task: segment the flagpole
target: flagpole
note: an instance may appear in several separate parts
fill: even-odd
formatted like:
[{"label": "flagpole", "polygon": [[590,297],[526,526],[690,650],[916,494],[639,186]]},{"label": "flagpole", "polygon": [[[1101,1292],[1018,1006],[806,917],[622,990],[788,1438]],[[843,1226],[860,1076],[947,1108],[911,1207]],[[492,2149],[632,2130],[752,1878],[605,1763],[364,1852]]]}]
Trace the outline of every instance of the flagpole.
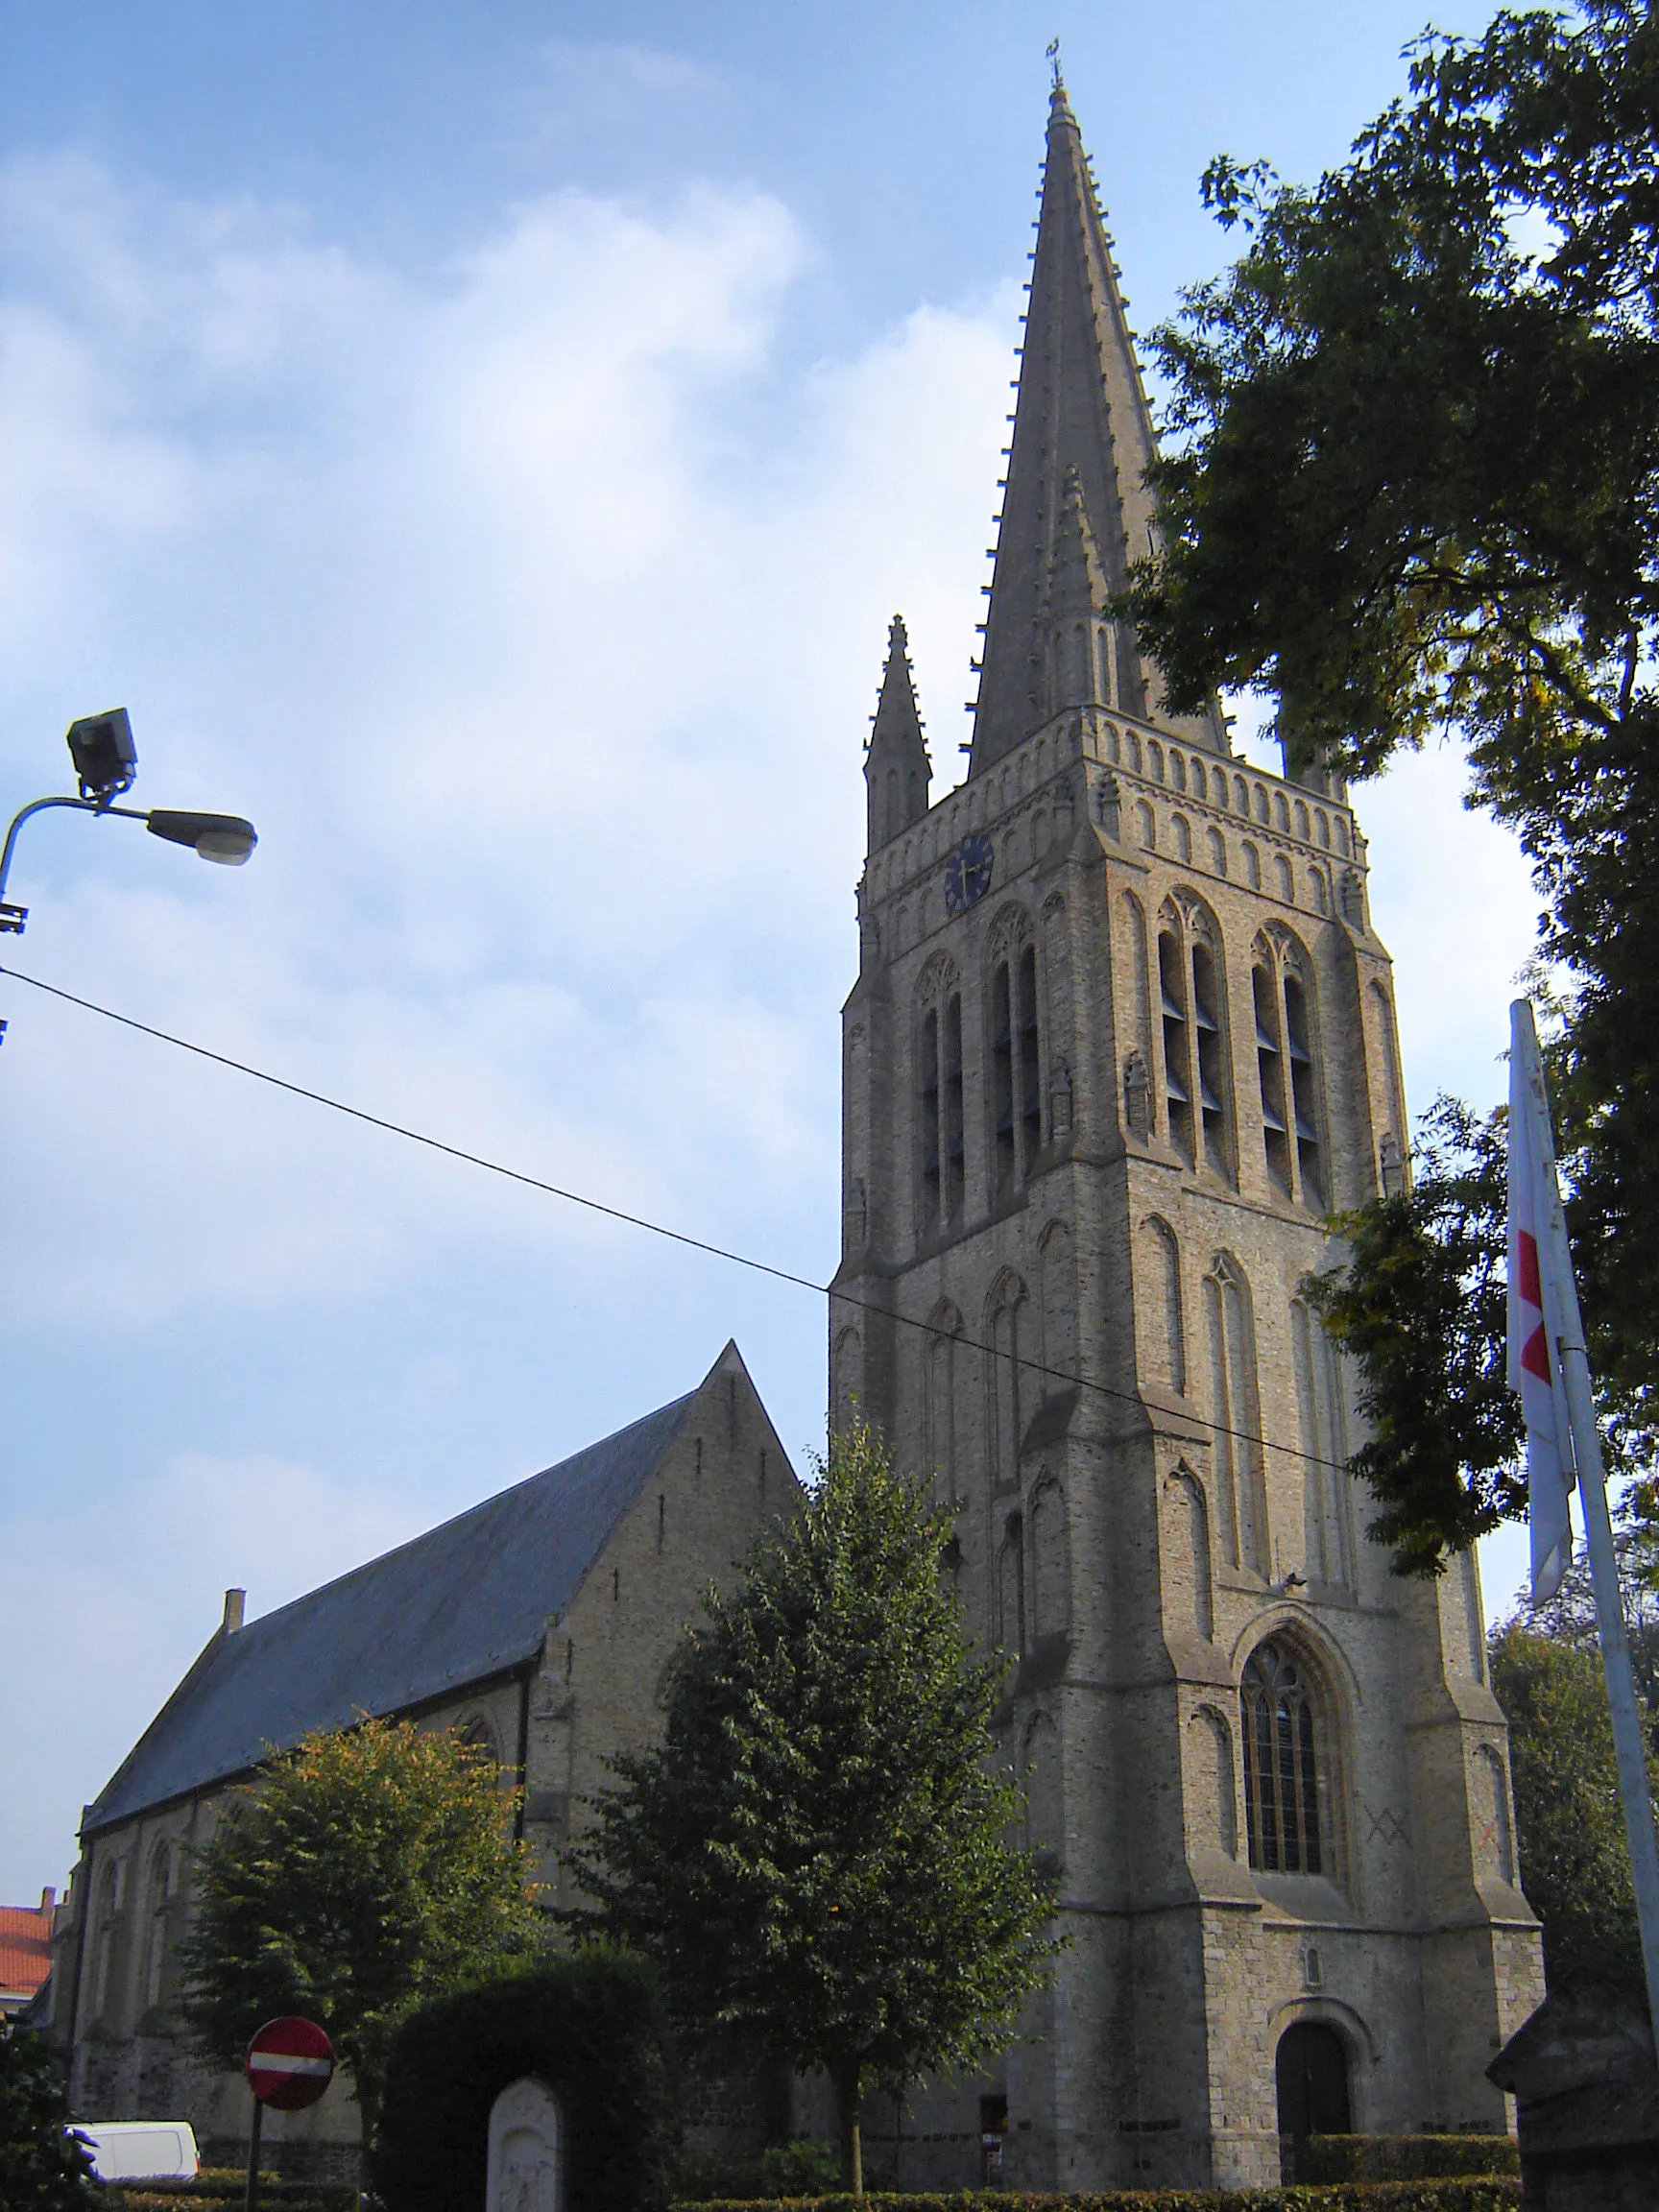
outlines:
[{"label": "flagpole", "polygon": [[1530,1001],[1523,998],[1512,1003],[1512,1049],[1520,1054],[1538,1161],[1544,1217],[1539,1224],[1548,1256],[1541,1270],[1549,1327],[1565,1390],[1573,1452],[1583,1508],[1590,1563],[1655,2047],[1659,2050],[1659,1849],[1648,1785],[1643,1721],[1633,1674],[1582,1324],[1558,1184],[1551,1116]]}]

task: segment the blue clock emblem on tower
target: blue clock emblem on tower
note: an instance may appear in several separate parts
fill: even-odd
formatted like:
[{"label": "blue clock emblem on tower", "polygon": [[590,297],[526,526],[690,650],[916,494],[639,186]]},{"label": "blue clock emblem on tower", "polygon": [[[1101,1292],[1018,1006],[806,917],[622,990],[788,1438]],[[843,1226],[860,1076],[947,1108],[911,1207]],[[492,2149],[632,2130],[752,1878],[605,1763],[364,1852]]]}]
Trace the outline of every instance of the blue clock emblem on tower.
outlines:
[{"label": "blue clock emblem on tower", "polygon": [[986,894],[991,887],[994,866],[994,848],[990,837],[983,833],[974,833],[966,838],[945,863],[945,899],[948,911],[953,914],[963,912]]}]

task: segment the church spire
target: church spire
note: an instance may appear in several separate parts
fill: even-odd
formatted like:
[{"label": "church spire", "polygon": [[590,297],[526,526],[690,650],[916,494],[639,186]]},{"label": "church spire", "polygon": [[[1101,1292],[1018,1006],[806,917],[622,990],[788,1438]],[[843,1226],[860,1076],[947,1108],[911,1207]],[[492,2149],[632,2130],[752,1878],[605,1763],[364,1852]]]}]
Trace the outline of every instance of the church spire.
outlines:
[{"label": "church spire", "polygon": [[[1075,554],[1079,530],[1094,551],[1090,613],[1096,616],[1092,653],[1103,662],[1087,696],[1139,716],[1159,713],[1157,674],[1142,661],[1130,636],[1101,618],[1106,595],[1124,587],[1128,561],[1148,549],[1155,525],[1155,502],[1143,480],[1156,450],[1150,412],[1133,350],[1123,299],[1075,118],[1057,74],[1051,99],[1038,231],[1003,506],[987,618],[970,774],[998,761],[1061,707],[1077,702],[1076,672],[1061,677],[1068,660],[1054,630],[1062,570],[1069,598],[1080,578]],[[1226,750],[1219,722],[1208,716],[1184,726],[1189,736],[1214,750]]]},{"label": "church spire", "polygon": [[902,617],[895,613],[890,625],[887,654],[879,698],[865,759],[868,806],[868,851],[874,853],[918,820],[927,811],[930,765],[917,706],[907,650],[907,637]]}]

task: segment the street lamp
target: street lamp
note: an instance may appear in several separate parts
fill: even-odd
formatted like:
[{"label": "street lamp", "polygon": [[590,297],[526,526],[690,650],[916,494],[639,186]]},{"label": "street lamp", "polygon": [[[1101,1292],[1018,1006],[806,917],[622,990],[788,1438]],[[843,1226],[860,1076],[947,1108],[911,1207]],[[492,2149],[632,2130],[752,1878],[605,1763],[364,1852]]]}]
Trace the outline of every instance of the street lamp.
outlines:
[{"label": "street lamp", "polygon": [[[223,865],[242,865],[250,857],[258,840],[252,825],[242,817],[195,811],[133,809],[114,803],[136,780],[137,759],[127,709],[117,709],[72,722],[66,739],[78,781],[79,796],[50,796],[25,805],[12,821],[0,852],[0,933],[22,934],[29,909],[7,902],[5,895],[18,834],[23,822],[43,809],[64,807],[99,815],[115,815],[143,822],[153,835],[194,849],[202,858]],[[0,1021],[0,1039],[6,1024]]]}]

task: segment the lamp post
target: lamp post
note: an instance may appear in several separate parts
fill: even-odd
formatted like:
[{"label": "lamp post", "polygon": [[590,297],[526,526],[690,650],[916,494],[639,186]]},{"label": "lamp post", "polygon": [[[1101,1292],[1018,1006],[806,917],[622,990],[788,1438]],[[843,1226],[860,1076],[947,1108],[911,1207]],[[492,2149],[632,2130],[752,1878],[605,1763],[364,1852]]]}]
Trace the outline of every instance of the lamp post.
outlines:
[{"label": "lamp post", "polygon": [[[242,865],[250,857],[258,840],[252,825],[241,817],[207,812],[131,808],[114,804],[135,781],[137,759],[127,709],[119,709],[72,722],[66,737],[78,781],[78,796],[48,796],[22,807],[10,824],[0,854],[0,933],[22,934],[29,909],[7,902],[5,896],[19,830],[25,821],[43,810],[61,807],[100,815],[115,815],[143,822],[153,835],[194,849],[202,858],[223,865]],[[7,1024],[0,1020],[0,1041]]]}]

